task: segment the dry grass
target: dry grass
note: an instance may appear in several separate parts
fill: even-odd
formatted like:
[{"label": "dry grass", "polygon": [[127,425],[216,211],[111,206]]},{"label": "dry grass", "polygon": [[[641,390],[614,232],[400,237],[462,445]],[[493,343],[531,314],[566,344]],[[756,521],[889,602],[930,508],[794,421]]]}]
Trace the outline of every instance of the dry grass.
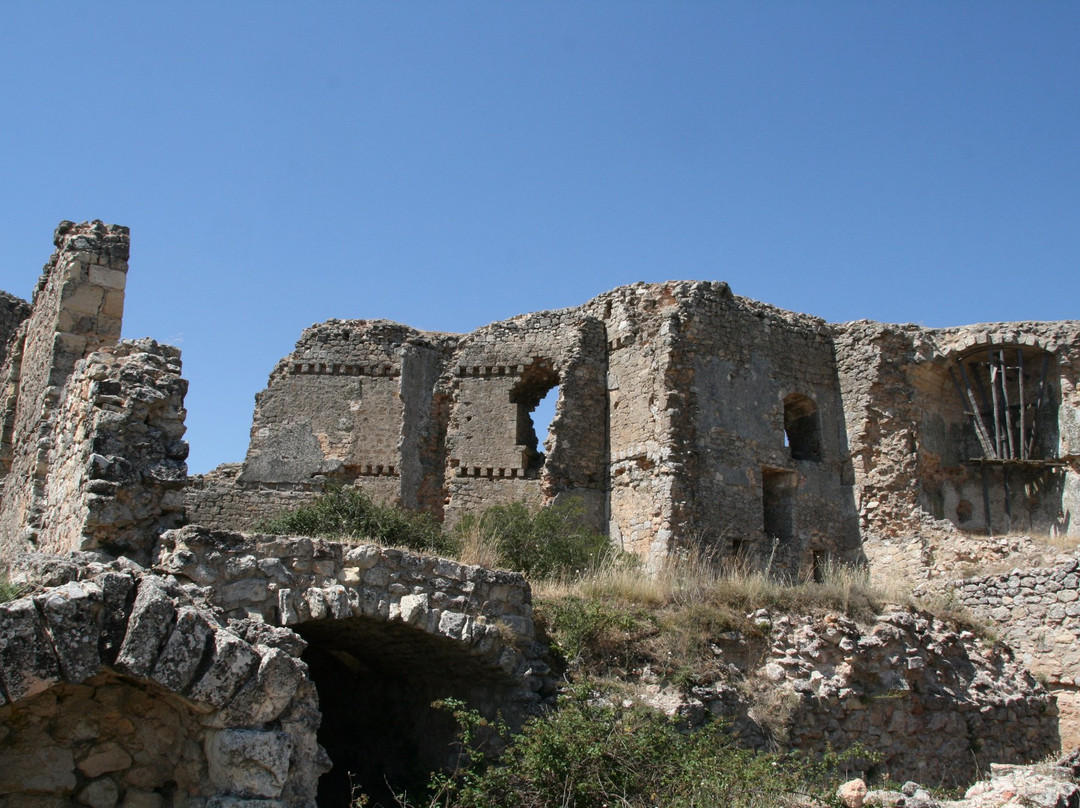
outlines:
[{"label": "dry grass", "polygon": [[592,676],[619,676],[647,666],[667,679],[691,684],[724,675],[725,655],[738,649],[751,656],[766,637],[750,617],[758,608],[785,614],[821,614],[838,611],[862,623],[872,623],[886,608],[897,606],[917,609],[992,640],[994,636],[944,593],[915,598],[908,587],[899,584],[884,588],[871,584],[865,569],[839,564],[828,565],[819,581],[784,582],[745,564],[718,564],[706,557],[692,556],[674,559],[655,575],[615,558],[575,579],[550,580],[533,583],[538,615],[570,661]]}]

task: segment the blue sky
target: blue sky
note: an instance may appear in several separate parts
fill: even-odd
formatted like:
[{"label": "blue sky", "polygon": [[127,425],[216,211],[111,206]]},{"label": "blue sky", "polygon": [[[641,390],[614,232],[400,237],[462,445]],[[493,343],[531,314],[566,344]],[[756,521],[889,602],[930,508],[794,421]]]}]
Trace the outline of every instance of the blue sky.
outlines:
[{"label": "blue sky", "polygon": [[863,318],[937,326],[995,320],[1080,317],[1080,3],[1072,2],[285,2],[4,3],[0,47],[0,175],[9,245],[0,264],[0,288],[27,298],[49,251],[56,222],[98,218],[131,226],[133,246],[123,334],[178,344],[184,354],[192,472],[244,458],[254,395],[306,326],[330,318],[389,318],[428,330],[465,331],[517,313],[573,305],[621,284],[681,278],[727,280],[736,293],[838,322]]}]

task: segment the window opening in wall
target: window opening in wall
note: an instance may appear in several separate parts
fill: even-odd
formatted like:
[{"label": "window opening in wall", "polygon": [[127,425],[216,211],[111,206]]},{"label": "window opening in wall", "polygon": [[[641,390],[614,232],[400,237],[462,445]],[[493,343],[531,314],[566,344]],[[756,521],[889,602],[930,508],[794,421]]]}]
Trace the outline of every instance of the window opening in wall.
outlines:
[{"label": "window opening in wall", "polygon": [[791,472],[780,470],[762,469],[762,478],[763,529],[768,538],[786,542],[794,539],[794,489],[795,475]]},{"label": "window opening in wall", "polygon": [[1039,348],[991,345],[959,357],[949,373],[966,415],[970,418],[980,455],[971,459],[995,461],[1024,461],[1055,460],[1057,456],[1056,413],[1057,405],[1051,370],[1054,364],[1054,355]]},{"label": "window opening in wall", "polygon": [[823,583],[825,579],[826,570],[828,562],[827,555],[824,551],[816,550],[812,552],[812,567],[811,571],[813,583]]},{"label": "window opening in wall", "polygon": [[818,461],[822,460],[820,421],[816,404],[807,395],[793,394],[784,399],[784,446],[789,448],[791,458],[795,460],[803,460]]},{"label": "window opening in wall", "polygon": [[545,455],[540,444],[539,434],[543,434],[546,441],[550,434],[550,427],[559,393],[559,377],[547,360],[540,360],[527,367],[521,379],[511,392],[511,401],[517,405],[515,444],[523,451],[523,461],[526,471],[536,472],[544,466]]},{"label": "window opening in wall", "polygon": [[[1029,523],[1039,501],[1030,494],[1040,483],[1041,475],[1053,475],[1066,463],[1058,457],[1058,414],[1059,400],[1057,359],[1054,354],[1034,346],[991,344],[980,346],[957,357],[948,368],[949,377],[961,404],[967,425],[958,451],[964,465],[979,468],[985,531],[990,535],[995,534],[991,516],[998,504],[1007,530],[1013,528],[1015,504],[1020,506],[1019,518],[1023,521],[1025,509]],[[972,507],[969,501],[965,509],[957,507],[956,516],[961,523],[972,519]],[[1000,480],[1000,496],[991,495]],[[1027,496],[1013,496],[1021,487]],[[1001,469],[998,479],[995,468]]]}]

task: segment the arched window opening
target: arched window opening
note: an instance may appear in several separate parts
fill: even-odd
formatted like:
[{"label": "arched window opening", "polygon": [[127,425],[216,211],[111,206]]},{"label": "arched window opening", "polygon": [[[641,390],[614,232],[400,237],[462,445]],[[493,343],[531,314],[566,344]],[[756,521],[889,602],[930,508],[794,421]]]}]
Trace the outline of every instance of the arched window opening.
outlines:
[{"label": "arched window opening", "polygon": [[1031,462],[1056,460],[1058,448],[1057,421],[1058,396],[1054,386],[1056,363],[1054,355],[1039,348],[1024,346],[987,345],[959,357],[949,373],[964,410],[970,421],[974,439],[968,459],[986,462]]},{"label": "arched window opening", "polygon": [[797,460],[820,461],[822,457],[821,446],[820,423],[817,406],[808,396],[793,394],[784,399],[784,422],[785,444],[789,449],[791,458]]},{"label": "arched window opening", "polygon": [[511,392],[511,402],[517,404],[515,444],[522,449],[525,470],[535,472],[543,467],[545,456],[538,437],[538,425],[547,439],[554,416],[555,404],[558,398],[559,377],[547,360],[540,360],[527,367],[521,379]]}]

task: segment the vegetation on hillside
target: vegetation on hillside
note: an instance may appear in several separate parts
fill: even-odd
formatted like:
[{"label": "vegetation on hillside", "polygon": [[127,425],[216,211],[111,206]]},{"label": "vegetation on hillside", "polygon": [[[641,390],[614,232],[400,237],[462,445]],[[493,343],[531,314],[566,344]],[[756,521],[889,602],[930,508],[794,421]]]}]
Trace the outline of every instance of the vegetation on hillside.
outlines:
[{"label": "vegetation on hillside", "polygon": [[[464,753],[457,771],[433,775],[428,796],[418,801],[414,795],[399,795],[401,808],[510,808],[555,808],[562,805],[577,808],[691,808],[711,806],[734,808],[782,808],[789,805],[834,805],[836,785],[849,774],[844,763],[864,750],[812,759],[793,754],[766,753],[740,747],[719,721],[688,733],[678,723],[653,710],[626,702],[588,686],[569,687],[556,711],[529,721],[522,731],[496,753],[487,755],[476,748],[480,738],[506,733],[454,700],[441,705],[452,712],[460,727],[459,740]],[[367,804],[358,794],[354,806]]]},{"label": "vegetation on hillside", "polygon": [[[455,556],[464,562],[520,570],[532,580],[538,625],[565,660],[572,682],[560,699],[559,709],[531,720],[513,737],[455,701],[446,702],[460,726],[461,763],[456,771],[433,774],[427,795],[400,795],[401,808],[477,808],[571,806],[578,808],[721,805],[748,808],[834,803],[835,785],[845,777],[844,759],[868,758],[864,749],[814,760],[741,748],[719,721],[690,732],[668,717],[619,695],[620,682],[647,667],[664,681],[686,689],[727,676],[727,662],[716,646],[728,642],[750,654],[769,638],[752,616],[759,609],[788,613],[841,612],[857,620],[872,620],[889,604],[910,604],[968,628],[977,627],[949,602],[914,601],[908,593],[873,588],[864,570],[836,564],[825,570],[821,581],[784,582],[746,564],[724,565],[697,553],[674,559],[658,574],[646,574],[631,558],[611,550],[605,537],[582,526],[581,512],[571,504],[531,512],[524,504],[501,505],[462,520],[446,533],[431,520],[374,503],[358,489],[338,489],[303,508],[259,526],[267,532],[311,535],[349,541],[366,540]],[[485,750],[484,739],[501,738],[501,742]],[[369,804],[358,792],[354,806]]]}]

